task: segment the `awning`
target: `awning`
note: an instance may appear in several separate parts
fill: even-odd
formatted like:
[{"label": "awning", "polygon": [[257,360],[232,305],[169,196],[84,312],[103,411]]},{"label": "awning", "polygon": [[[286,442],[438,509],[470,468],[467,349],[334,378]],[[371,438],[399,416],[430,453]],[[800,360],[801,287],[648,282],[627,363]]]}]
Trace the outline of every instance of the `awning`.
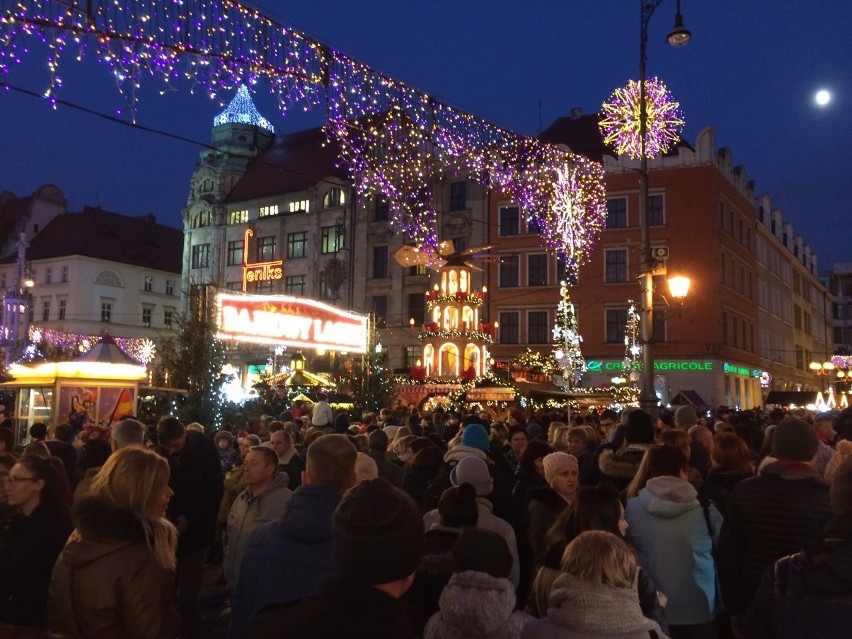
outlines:
[{"label": "awning", "polygon": [[682,390],[673,396],[670,402],[673,405],[691,405],[695,407],[709,406],[695,390]]},{"label": "awning", "polygon": [[806,406],[810,404],[816,404],[817,401],[818,391],[770,391],[767,396],[764,403],[767,405],[788,406],[794,404],[798,406]]}]

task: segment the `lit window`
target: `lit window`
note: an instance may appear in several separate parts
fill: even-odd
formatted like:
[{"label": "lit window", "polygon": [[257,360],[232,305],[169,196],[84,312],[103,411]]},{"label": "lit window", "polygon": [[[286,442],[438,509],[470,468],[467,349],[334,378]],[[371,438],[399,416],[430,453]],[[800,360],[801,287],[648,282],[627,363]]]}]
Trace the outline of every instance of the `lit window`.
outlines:
[{"label": "lit window", "polygon": [[335,253],[341,250],[344,246],[344,231],[342,225],[336,225],[321,228],[321,252],[324,254]]},{"label": "lit window", "polygon": [[302,200],[292,201],[288,203],[288,213],[294,213],[309,212],[309,200],[305,199]]},{"label": "lit window", "polygon": [[259,208],[259,218],[274,216],[278,214],[278,205],[270,205],[268,206],[264,206]]},{"label": "lit window", "polygon": [[192,246],[191,263],[191,268],[195,269],[206,268],[209,266],[209,254],[210,244],[201,244]]},{"label": "lit window", "polygon": [[239,210],[237,211],[231,211],[229,214],[229,224],[240,224],[248,222],[248,210]]},{"label": "lit window", "polygon": [[343,206],[345,203],[345,193],[340,187],[332,187],[325,196],[323,202],[324,208],[331,208]]}]

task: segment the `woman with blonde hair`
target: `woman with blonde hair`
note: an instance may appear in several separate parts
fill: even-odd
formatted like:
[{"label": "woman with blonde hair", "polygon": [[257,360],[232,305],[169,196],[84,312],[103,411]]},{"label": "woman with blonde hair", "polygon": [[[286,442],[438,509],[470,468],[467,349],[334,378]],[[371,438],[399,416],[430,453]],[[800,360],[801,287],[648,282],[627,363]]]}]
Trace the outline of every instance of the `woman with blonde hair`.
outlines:
[{"label": "woman with blonde hair", "polygon": [[657,623],[643,615],[636,592],[636,585],[639,571],[633,552],[624,541],[611,532],[594,530],[582,532],[566,547],[562,560],[562,573],[554,582],[546,618],[529,622],[523,629],[522,639],[587,639],[591,638],[646,639],[650,637],[667,638]]},{"label": "woman with blonde hair", "polygon": [[103,638],[154,639],[176,636],[176,620],[173,610],[175,598],[174,573],[176,562],[177,530],[164,516],[172,493],[168,485],[169,467],[165,459],[141,446],[129,446],[113,453],[93,481],[89,495],[75,505],[73,513],[75,529],[56,563],[50,588],[50,616],[51,636],[55,639],[99,639]]}]

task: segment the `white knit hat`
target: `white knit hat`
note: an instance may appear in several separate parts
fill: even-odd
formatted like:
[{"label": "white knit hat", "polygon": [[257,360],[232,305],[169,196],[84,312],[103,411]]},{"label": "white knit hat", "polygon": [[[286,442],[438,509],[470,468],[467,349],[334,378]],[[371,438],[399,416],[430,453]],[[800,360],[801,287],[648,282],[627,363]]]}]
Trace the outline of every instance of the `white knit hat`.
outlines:
[{"label": "white knit hat", "polygon": [[547,482],[551,486],[558,473],[564,468],[568,466],[572,466],[579,472],[579,464],[576,457],[564,452],[559,451],[548,454],[543,458],[544,472],[545,478]]}]

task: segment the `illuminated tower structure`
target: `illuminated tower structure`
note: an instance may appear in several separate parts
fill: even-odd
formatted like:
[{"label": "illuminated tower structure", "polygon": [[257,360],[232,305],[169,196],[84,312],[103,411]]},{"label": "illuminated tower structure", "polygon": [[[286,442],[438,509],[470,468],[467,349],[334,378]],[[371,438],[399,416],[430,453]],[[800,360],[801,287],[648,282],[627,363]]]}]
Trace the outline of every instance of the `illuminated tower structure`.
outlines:
[{"label": "illuminated tower structure", "polygon": [[430,321],[419,336],[422,346],[422,359],[426,377],[446,379],[473,379],[484,374],[489,357],[488,346],[493,342],[489,326],[481,321],[481,312],[485,299],[486,288],[481,292],[471,290],[471,266],[464,256],[449,256],[438,269],[439,283],[426,293],[427,314]]}]

